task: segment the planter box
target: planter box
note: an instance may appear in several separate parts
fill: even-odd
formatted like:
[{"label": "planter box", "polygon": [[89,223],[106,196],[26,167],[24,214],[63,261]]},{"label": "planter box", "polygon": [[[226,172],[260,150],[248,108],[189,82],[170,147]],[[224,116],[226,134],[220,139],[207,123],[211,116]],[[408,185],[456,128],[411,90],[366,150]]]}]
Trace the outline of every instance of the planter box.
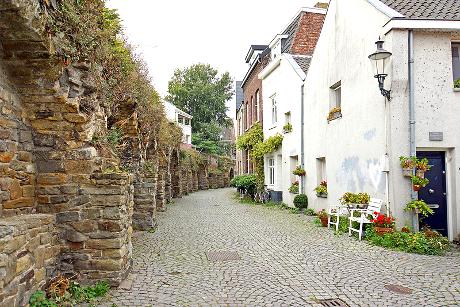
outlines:
[{"label": "planter box", "polygon": [[328,122],[335,120],[342,117],[342,116],[341,112],[335,112],[331,115],[332,116],[328,118]]},{"label": "planter box", "polygon": [[316,196],[319,198],[327,198],[327,194],[321,193],[316,193]]},{"label": "planter box", "polygon": [[395,230],[393,228],[379,227],[374,227],[374,229],[377,235],[382,236],[383,236],[384,234],[391,233]]},{"label": "planter box", "polygon": [[405,168],[401,169],[403,170],[403,176],[406,177],[411,177],[413,173],[413,169],[411,168]]}]

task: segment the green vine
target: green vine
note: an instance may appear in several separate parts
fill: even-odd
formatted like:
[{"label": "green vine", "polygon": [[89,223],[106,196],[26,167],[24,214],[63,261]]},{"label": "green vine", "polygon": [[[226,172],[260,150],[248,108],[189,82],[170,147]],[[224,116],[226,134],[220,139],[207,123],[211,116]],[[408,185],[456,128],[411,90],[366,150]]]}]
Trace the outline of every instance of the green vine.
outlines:
[{"label": "green vine", "polygon": [[270,137],[266,140],[264,142],[258,143],[255,147],[254,145],[253,151],[252,153],[255,158],[263,158],[265,154],[271,153],[277,150],[281,147],[283,140],[284,137],[280,134],[276,134],[276,135]]},{"label": "green vine", "polygon": [[236,144],[237,148],[241,150],[251,150],[258,144],[262,142],[263,142],[264,136],[262,126],[258,123],[252,127],[244,134],[242,136],[238,137]]}]

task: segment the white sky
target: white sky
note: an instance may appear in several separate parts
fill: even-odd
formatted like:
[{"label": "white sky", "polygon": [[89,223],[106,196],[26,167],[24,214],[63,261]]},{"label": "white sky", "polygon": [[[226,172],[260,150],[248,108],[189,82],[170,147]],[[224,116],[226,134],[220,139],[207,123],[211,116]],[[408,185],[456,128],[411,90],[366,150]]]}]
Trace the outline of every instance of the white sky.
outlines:
[{"label": "white sky", "polygon": [[[206,63],[218,69],[220,73],[228,71],[234,80],[242,80],[248,67],[244,60],[247,52],[251,44],[268,44],[276,34],[280,33],[302,6],[311,6],[320,1],[314,0],[235,0],[228,1],[216,0],[169,0],[165,1],[153,0],[108,0],[108,6],[117,9],[123,21],[124,29],[129,41],[136,48],[148,65],[154,85],[161,95],[165,96],[167,92],[167,84],[176,68],[183,68],[196,63]],[[229,115],[234,116],[234,99],[227,105],[231,108]]]}]

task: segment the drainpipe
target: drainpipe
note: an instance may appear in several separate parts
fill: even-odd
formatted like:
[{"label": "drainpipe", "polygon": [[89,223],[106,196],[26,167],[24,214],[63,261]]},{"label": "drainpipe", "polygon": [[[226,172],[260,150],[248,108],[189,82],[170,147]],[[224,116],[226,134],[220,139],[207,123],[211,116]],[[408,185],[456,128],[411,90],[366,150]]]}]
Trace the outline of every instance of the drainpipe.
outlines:
[{"label": "drainpipe", "polygon": [[[301,158],[301,165],[302,169],[305,169],[304,152],[304,84],[302,84],[301,87],[301,148],[300,152]],[[301,176],[301,186],[300,193],[305,194],[305,176]]]},{"label": "drainpipe", "polygon": [[[409,118],[410,136],[409,140],[410,144],[410,156],[416,156],[415,131],[415,123],[416,125],[415,116],[415,107],[414,90],[415,86],[414,79],[414,43],[413,30],[409,30],[408,35],[408,64],[409,98]],[[414,213],[412,222],[414,231],[418,231],[419,227],[418,218]],[[413,189],[411,186],[411,199],[415,201],[418,197],[417,192],[413,191]]]}]

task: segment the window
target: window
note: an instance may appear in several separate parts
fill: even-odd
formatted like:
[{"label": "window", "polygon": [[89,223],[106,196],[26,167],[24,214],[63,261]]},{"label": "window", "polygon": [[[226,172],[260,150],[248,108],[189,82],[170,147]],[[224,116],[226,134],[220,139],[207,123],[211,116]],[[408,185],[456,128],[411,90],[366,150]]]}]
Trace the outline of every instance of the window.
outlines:
[{"label": "window", "polygon": [[288,125],[286,124],[291,124],[291,112],[286,112],[285,115],[285,124]]},{"label": "window", "polygon": [[[460,79],[460,43],[453,43],[452,46],[452,58],[453,74],[454,82]],[[457,86],[460,87],[460,85]]]},{"label": "window", "polygon": [[334,109],[335,108],[341,108],[341,81],[337,82],[337,83],[330,87],[331,92],[330,99],[330,110]]},{"label": "window", "polygon": [[185,125],[190,125],[190,119],[186,118],[185,121]]},{"label": "window", "polygon": [[257,90],[255,94],[254,109],[254,121],[257,122],[259,121],[259,90]]},{"label": "window", "polygon": [[249,103],[246,103],[246,109],[245,113],[246,117],[246,129],[249,129],[250,127],[250,118],[249,107]]},{"label": "window", "polygon": [[326,164],[326,158],[324,157],[323,157],[315,159],[317,160],[317,183],[319,184],[323,181],[327,181]]},{"label": "window", "polygon": [[186,144],[190,144],[190,135],[185,135],[185,142]]},{"label": "window", "polygon": [[271,113],[272,119],[272,123],[273,125],[277,123],[277,106],[276,95],[273,95],[271,98],[272,104]]},{"label": "window", "polygon": [[184,120],[185,119],[181,116],[178,116],[178,122],[179,124],[183,124]]},{"label": "window", "polygon": [[274,158],[269,158],[268,161],[269,179],[269,183],[270,185],[274,185],[275,183],[275,163]]}]

